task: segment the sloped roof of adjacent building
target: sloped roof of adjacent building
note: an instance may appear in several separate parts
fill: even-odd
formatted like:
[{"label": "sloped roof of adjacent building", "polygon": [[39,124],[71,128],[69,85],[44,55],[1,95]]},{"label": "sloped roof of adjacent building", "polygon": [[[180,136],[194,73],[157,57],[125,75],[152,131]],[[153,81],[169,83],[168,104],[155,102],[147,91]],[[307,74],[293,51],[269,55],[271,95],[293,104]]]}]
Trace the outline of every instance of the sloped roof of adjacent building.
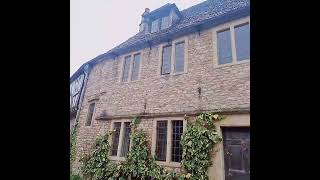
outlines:
[{"label": "sloped roof of adjacent building", "polygon": [[[192,32],[195,32],[200,29],[205,29],[205,28],[214,26],[233,19],[249,15],[250,11],[250,0],[208,0],[201,3],[195,5],[184,10],[180,11],[182,16],[181,20],[176,24],[172,26],[167,29],[161,30],[155,33],[151,33],[139,32],[135,35],[131,37],[124,42],[105,53],[98,56],[84,64],[94,64],[102,60],[109,59],[127,52],[137,50],[168,40],[179,37]],[[175,6],[175,4],[167,4],[149,13],[152,13],[168,6]],[[69,79],[73,79],[73,78],[81,68]]]}]

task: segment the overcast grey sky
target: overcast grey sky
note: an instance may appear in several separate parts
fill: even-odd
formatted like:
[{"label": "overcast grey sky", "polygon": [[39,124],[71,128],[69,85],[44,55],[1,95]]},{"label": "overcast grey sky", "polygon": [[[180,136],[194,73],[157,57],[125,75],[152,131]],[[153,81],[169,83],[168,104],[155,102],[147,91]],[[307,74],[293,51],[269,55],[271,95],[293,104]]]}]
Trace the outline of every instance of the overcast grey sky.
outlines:
[{"label": "overcast grey sky", "polygon": [[120,44],[138,32],[141,19],[141,15],[144,11],[144,9],[148,7],[151,11],[167,3],[175,3],[180,10],[182,10],[204,1],[205,0],[71,0],[70,3],[70,61],[70,76],[84,63]]}]

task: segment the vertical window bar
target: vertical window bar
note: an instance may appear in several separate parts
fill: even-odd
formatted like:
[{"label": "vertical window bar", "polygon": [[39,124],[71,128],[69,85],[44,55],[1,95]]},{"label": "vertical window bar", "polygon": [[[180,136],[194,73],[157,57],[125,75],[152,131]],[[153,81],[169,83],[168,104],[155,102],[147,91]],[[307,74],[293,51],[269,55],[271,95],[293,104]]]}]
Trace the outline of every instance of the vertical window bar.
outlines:
[{"label": "vertical window bar", "polygon": [[129,150],[130,144],[130,132],[131,134],[130,122],[125,122],[124,125],[124,134],[123,139],[124,137],[122,144],[121,152],[120,156],[123,157],[125,157],[127,154]]},{"label": "vertical window bar", "polygon": [[182,158],[182,147],[180,143],[181,139],[181,136],[183,132],[183,121],[181,120],[176,120],[172,121],[172,151],[171,158],[173,162],[181,162]]},{"label": "vertical window bar", "polygon": [[156,151],[155,155],[156,155],[155,159],[158,161],[166,161],[166,157],[167,141],[167,121],[157,121],[157,130],[156,135],[157,133],[156,140]]},{"label": "vertical window bar", "polygon": [[111,155],[113,156],[117,156],[117,152],[119,143],[119,139],[121,126],[121,122],[115,122],[114,124],[114,128],[115,132],[113,134],[113,139],[112,144]]}]

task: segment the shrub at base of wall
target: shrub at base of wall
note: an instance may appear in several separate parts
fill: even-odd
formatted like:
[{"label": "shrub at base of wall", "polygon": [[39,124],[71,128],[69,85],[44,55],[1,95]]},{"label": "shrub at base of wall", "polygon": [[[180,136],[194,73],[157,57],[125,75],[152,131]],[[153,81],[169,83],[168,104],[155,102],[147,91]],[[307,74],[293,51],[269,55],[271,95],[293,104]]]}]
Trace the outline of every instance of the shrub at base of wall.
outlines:
[{"label": "shrub at base of wall", "polygon": [[181,143],[183,149],[182,160],[183,173],[178,173],[166,169],[156,163],[147,146],[146,136],[142,130],[138,130],[137,126],[140,121],[140,118],[134,118],[131,123],[132,134],[131,132],[130,138],[132,141],[132,148],[128,153],[125,161],[116,163],[109,160],[108,156],[110,148],[109,137],[113,132],[108,132],[103,136],[97,139],[92,152],[84,156],[80,160],[82,164],[81,169],[83,178],[87,180],[99,180],[103,179],[118,180],[124,180],[129,178],[134,179],[145,179],[174,180],[174,179],[179,180],[187,179],[196,180],[207,180],[208,178],[207,174],[209,166],[212,165],[210,154],[216,144],[221,142],[222,138],[217,132],[215,128],[215,122],[223,119],[224,117],[214,113],[202,113],[192,122],[188,122],[187,126],[187,130],[183,133]]}]

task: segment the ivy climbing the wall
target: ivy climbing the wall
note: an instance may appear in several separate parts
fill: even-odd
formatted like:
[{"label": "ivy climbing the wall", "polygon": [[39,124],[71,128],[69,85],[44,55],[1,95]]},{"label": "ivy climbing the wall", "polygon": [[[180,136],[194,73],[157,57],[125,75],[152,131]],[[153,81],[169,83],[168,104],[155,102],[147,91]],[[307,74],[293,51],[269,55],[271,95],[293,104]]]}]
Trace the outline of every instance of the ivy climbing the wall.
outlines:
[{"label": "ivy climbing the wall", "polygon": [[224,117],[217,114],[211,113],[203,113],[196,117],[195,122],[188,122],[187,129],[183,135],[181,142],[182,148],[183,148],[182,165],[185,171],[191,174],[191,179],[198,180],[208,179],[208,169],[212,164],[210,155],[213,149],[217,143],[221,142],[222,139],[220,135],[217,133],[215,123],[216,122],[223,119]]},{"label": "ivy climbing the wall", "polygon": [[74,160],[75,162],[76,152],[76,142],[78,127],[78,123],[77,120],[73,128],[71,133],[70,148],[70,176],[72,173],[72,167]]},{"label": "ivy climbing the wall", "polygon": [[215,122],[224,118],[218,114],[210,113],[203,113],[195,118],[195,121],[190,121],[188,122],[186,131],[183,133],[181,143],[183,150],[182,161],[183,173],[177,173],[166,169],[156,163],[148,148],[145,133],[137,128],[140,121],[140,118],[134,118],[131,123],[131,132],[130,139],[132,142],[132,146],[126,157],[125,161],[119,163],[110,161],[108,157],[110,146],[108,140],[112,132],[108,132],[103,136],[97,139],[93,151],[82,158],[81,157],[83,178],[89,180],[101,180],[105,179],[112,180],[124,180],[129,178],[134,179],[151,179],[151,178],[159,180],[181,180],[188,179],[197,180],[199,179],[204,180],[208,180],[207,170],[212,164],[210,155],[215,145],[223,139],[218,134],[215,128]]}]

